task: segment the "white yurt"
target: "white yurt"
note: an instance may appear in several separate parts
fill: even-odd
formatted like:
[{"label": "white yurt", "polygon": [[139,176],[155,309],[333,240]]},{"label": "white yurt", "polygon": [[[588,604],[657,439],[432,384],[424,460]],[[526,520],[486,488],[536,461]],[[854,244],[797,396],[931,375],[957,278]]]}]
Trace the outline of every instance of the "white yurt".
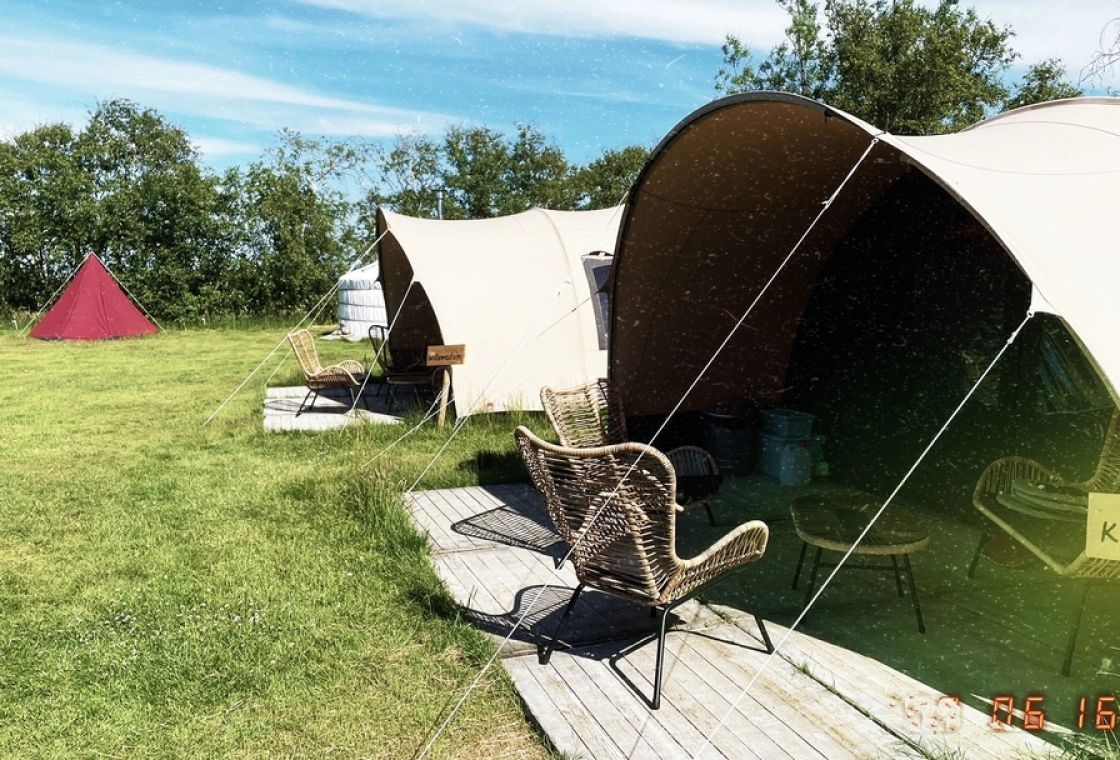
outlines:
[{"label": "white yurt", "polygon": [[338,291],[339,301],[338,322],[341,336],[353,341],[366,339],[371,326],[387,327],[388,322],[380,275],[379,263],[376,261],[368,265],[346,273],[340,279]]}]

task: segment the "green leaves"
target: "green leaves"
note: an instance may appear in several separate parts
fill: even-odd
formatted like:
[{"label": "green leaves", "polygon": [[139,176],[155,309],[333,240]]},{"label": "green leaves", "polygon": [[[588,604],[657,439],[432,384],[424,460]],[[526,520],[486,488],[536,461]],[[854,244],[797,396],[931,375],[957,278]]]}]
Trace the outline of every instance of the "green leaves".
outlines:
[{"label": "green leaves", "polygon": [[[417,216],[435,217],[442,191],[444,219],[487,218],[521,212],[535,206],[557,209],[599,208],[619,203],[645,162],[649,151],[637,146],[607,151],[586,166],[571,165],[562,151],[534,126],[521,124],[512,137],[487,127],[451,126],[438,141],[428,137],[403,136],[388,150],[378,155],[379,185],[366,198],[370,205],[383,204],[399,212]],[[372,207],[367,213],[367,220],[372,218]],[[372,230],[372,221],[366,221],[367,228]]]},{"label": "green leaves", "polygon": [[778,90],[796,93],[832,104],[888,131],[900,134],[928,134],[953,131],[975,122],[995,110],[1079,93],[1064,81],[1059,61],[1046,61],[1031,68],[1023,84],[1012,98],[1002,79],[1008,67],[1019,55],[1011,48],[1012,29],[978,17],[974,9],[962,9],[957,0],[941,0],[932,9],[913,0],[825,0],[823,11],[824,25],[819,24],[819,6],[809,0],[777,0],[790,16],[785,38],[756,67],[752,66],[750,50],[736,37],[729,35],[721,49],[725,61],[716,74],[715,90],[728,94],[752,90]]}]

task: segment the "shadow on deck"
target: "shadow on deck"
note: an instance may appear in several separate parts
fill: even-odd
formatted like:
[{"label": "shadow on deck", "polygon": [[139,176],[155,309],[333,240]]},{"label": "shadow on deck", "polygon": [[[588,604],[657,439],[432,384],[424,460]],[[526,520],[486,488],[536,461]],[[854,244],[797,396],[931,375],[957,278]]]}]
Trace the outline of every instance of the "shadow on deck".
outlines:
[{"label": "shadow on deck", "polygon": [[[411,518],[429,536],[435,569],[473,622],[500,643],[523,616],[524,621],[503,650],[503,662],[533,719],[556,748],[575,757],[692,757],[711,736],[704,757],[752,758],[939,757],[991,758],[1056,756],[1053,745],[1017,727],[992,727],[990,699],[1013,694],[1019,709],[1027,695],[1045,695],[1046,737],[1053,741],[1074,724],[1080,695],[1090,697],[1089,727],[1097,694],[1114,694],[1117,677],[1108,671],[1105,610],[1088,610],[1072,679],[1057,674],[1069,609],[1077,597],[1042,571],[1002,568],[984,560],[974,582],[964,576],[978,532],[929,514],[930,549],[912,557],[928,633],[917,633],[909,600],[898,598],[892,577],[841,571],[796,632],[786,629],[801,611],[803,592],[789,588],[800,546],[789,516],[790,500],[812,488],[782,488],[763,478],[732,479],[715,508],[719,525],[711,528],[702,515],[685,515],[679,522],[678,551],[685,558],[740,522],[757,517],[771,525],[771,542],[764,560],[735,573],[679,609],[668,643],[662,709],[648,710],[654,667],[654,621],[644,608],[604,594],[586,593],[567,627],[563,645],[547,666],[537,664],[537,642],[549,635],[576,582],[570,566],[555,568],[566,547],[553,532],[539,496],[529,485],[513,484],[418,492],[408,495]],[[745,596],[748,590],[780,651],[769,662]]]}]

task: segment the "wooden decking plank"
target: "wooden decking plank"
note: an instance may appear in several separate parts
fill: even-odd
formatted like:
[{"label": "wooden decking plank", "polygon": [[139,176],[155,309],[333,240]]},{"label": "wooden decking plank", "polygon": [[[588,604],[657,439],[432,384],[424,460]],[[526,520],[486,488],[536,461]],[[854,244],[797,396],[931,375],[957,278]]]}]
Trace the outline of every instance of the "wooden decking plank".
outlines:
[{"label": "wooden decking plank", "polygon": [[685,754],[682,747],[662,732],[660,736],[653,732],[647,738],[642,731],[638,730],[623,712],[622,705],[633,703],[617,694],[617,683],[613,699],[607,695],[598,683],[602,679],[610,679],[609,666],[603,661],[594,663],[590,673],[582,667],[585,658],[578,654],[554,654],[549,664],[541,667],[552,667],[562,679],[565,685],[594,718],[602,730],[620,748],[622,755],[628,758],[637,757],[679,757]]},{"label": "wooden decking plank", "polygon": [[531,717],[547,735],[550,742],[559,751],[571,756],[581,756],[589,751],[587,745],[582,741],[574,728],[535,677],[533,670],[537,666],[535,654],[507,659],[503,663]]},{"label": "wooden decking plank", "polygon": [[[558,672],[553,667],[536,667],[528,671],[538,682],[543,692],[547,694],[549,701],[571,725],[591,756],[597,759],[624,757],[623,751],[608,734],[604,733],[594,717],[583,703],[574,695]],[[543,710],[549,705],[542,705]]]},{"label": "wooden decking plank", "polygon": [[973,757],[995,760],[1028,750],[1044,751],[1052,746],[1040,738],[1020,729],[995,731],[989,729],[990,716],[967,705],[961,704],[961,730],[955,733],[933,733],[913,728],[899,710],[890,704],[891,695],[921,694],[935,699],[943,695],[933,688],[871,658],[835,646],[796,631],[787,640],[784,655],[792,660],[799,656],[821,667],[836,680],[835,688],[868,713],[895,731],[913,740],[959,747]]},{"label": "wooden decking plank", "polygon": [[749,668],[743,666],[742,650],[737,644],[756,645],[756,641],[736,626],[729,626],[719,638],[709,638],[707,644],[714,650],[708,660],[740,686],[733,694],[728,695],[729,702],[742,704],[742,700],[750,697],[762,708],[794,729],[819,751],[831,760],[842,757],[866,757],[868,747],[874,747],[882,751],[893,750],[889,756],[894,756],[896,737],[867,719],[864,715],[805,675],[798,672],[780,658],[774,660],[756,680],[747,695],[742,694],[765,661],[761,661]]},{"label": "wooden decking plank", "polygon": [[[697,678],[684,662],[676,645],[688,633],[680,632],[675,636],[670,634],[667,640],[661,711],[674,718],[668,725],[676,732],[688,735],[689,755],[698,751],[705,743],[718,723],[720,717],[712,708],[712,703],[720,701],[720,695],[707,683]],[[757,758],[768,760],[786,758],[786,754],[770,755],[762,753],[751,741],[752,737],[744,736],[736,725],[732,730],[717,732],[705,753],[708,758],[717,752],[729,758]],[[629,671],[628,675],[645,694],[652,694],[656,652],[656,642],[649,642],[641,648],[641,655],[635,649],[627,653]],[[620,679],[620,685],[628,688]]]},{"label": "wooden decking plank", "polygon": [[[784,722],[775,718],[771,713],[760,708],[756,710],[742,709],[738,711],[744,720],[732,720],[712,738],[714,742],[724,730],[732,731],[744,739],[748,737],[760,745],[758,749],[767,758],[791,757],[796,758],[822,758],[822,754],[799,734]],[[679,655],[682,665],[690,671],[698,681],[725,698],[733,699],[744,684],[733,681],[711,663],[709,654],[694,646],[695,636],[686,634],[681,636]],[[711,710],[709,701],[703,700],[703,704],[710,709],[714,718],[706,736],[727,710]]]}]

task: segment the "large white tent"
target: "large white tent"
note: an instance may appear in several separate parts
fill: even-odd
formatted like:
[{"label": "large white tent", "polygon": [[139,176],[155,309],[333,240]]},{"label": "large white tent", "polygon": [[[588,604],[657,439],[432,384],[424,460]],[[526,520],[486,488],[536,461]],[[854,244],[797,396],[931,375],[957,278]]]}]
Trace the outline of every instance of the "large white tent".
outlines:
[{"label": "large white tent", "polygon": [[380,247],[381,275],[389,315],[400,313],[390,337],[390,347],[413,348],[442,344],[466,346],[466,362],[452,369],[452,385],[456,414],[463,416],[481,412],[540,409],[539,392],[542,385],[571,386],[601,377],[606,373],[606,293],[598,293],[614,249],[622,209],[618,207],[594,211],[554,211],[536,208],[518,214],[493,219],[460,221],[420,219],[379,210],[379,233],[385,235]]},{"label": "large white tent", "polygon": [[352,341],[366,339],[370,327],[377,326],[384,327],[388,324],[384,299],[379,274],[379,263],[375,262],[346,273],[340,278],[338,287],[339,307],[338,318],[341,335]]},{"label": "large white tent", "polygon": [[[904,177],[922,176],[973,219],[974,237],[985,235],[1021,272],[1022,308],[1057,315],[1081,343],[1115,393],[1120,386],[1120,343],[1114,337],[1120,322],[1120,226],[1115,223],[1120,175],[1120,98],[1078,98],[1014,110],[953,134],[909,138],[888,134],[848,114],[802,97],[778,93],[753,93],[722,99],[700,109],[676,126],[655,151],[632,190],[620,237],[614,277],[610,375],[635,414],[659,415],[671,408],[735,321],[802,235],[808,234],[750,322],[724,351],[730,357],[709,369],[684,403],[683,410],[716,408],[747,396],[762,404],[778,402],[786,385],[790,359],[808,300],[831,259],[865,212]],[[922,222],[921,203],[880,226],[902,229]],[[810,223],[840,186],[842,190],[815,226]],[[972,266],[960,258],[947,266]],[[977,272],[976,287],[987,285]]]}]

